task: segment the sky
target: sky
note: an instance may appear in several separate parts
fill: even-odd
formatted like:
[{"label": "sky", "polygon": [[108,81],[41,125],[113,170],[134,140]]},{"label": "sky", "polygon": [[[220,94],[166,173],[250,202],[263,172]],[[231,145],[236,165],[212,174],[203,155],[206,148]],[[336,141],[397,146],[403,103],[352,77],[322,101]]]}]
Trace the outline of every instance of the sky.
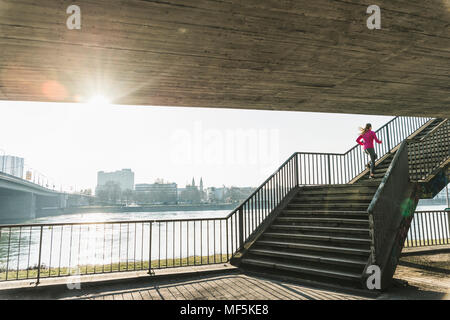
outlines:
[{"label": "sky", "polygon": [[205,187],[236,186],[258,186],[284,162],[293,152],[322,152],[343,153],[355,145],[359,127],[371,122],[375,130],[394,117],[380,116],[230,109],[165,107],[149,106],[122,106],[110,105],[100,100],[93,103],[79,104],[0,101],[0,155],[4,153],[25,158],[25,165],[39,171],[57,184],[78,189],[95,189],[98,171],[114,171],[129,167],[135,174],[135,183],[152,183],[157,179],[176,183],[183,188],[194,176],[197,186],[202,176]]}]

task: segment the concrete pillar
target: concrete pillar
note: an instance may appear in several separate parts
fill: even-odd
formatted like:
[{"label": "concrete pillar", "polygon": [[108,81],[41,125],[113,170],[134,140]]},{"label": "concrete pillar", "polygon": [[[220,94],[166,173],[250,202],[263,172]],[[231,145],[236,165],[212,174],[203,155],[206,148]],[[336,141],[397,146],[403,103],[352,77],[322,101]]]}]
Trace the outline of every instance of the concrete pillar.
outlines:
[{"label": "concrete pillar", "polygon": [[28,218],[32,219],[36,218],[36,195],[33,193],[29,193],[29,204],[28,213],[29,217]]}]

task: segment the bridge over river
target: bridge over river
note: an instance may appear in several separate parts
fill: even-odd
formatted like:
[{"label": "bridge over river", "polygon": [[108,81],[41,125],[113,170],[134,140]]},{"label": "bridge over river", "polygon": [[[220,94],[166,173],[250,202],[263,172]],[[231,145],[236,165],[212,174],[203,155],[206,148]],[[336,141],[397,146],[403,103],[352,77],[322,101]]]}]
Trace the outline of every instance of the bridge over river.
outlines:
[{"label": "bridge over river", "polygon": [[12,175],[0,172],[0,220],[17,219],[27,219],[36,217],[36,212],[44,208],[56,208],[60,209],[68,207],[72,203],[76,202],[88,196],[76,194],[70,194],[50,189]]}]

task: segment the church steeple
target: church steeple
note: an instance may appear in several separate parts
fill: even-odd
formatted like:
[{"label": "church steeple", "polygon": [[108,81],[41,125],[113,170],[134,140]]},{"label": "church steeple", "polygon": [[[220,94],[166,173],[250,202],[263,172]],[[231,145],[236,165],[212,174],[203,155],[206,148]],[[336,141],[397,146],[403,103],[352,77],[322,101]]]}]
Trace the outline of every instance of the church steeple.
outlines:
[{"label": "church steeple", "polygon": [[193,176],[192,182],[192,186],[195,186],[195,181]]},{"label": "church steeple", "polygon": [[203,191],[203,181],[201,176],[200,183],[200,191],[204,192]]}]

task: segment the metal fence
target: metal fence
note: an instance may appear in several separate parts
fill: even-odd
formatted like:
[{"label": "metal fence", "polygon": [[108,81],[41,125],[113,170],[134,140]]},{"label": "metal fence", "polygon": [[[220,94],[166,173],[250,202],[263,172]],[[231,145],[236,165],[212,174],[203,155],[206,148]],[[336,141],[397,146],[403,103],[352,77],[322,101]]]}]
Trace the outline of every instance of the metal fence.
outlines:
[{"label": "metal fence", "polygon": [[146,270],[200,265],[227,262],[231,257],[260,226],[269,215],[282,201],[289,191],[298,186],[296,158],[294,154],[245,201],[226,217],[218,218],[108,222],[0,225],[0,281],[28,279],[37,279],[63,276]]},{"label": "metal fence", "polygon": [[405,243],[405,248],[415,247],[441,245],[450,244],[450,228],[449,211],[440,210],[442,211],[421,211],[415,212]]},{"label": "metal fence", "polygon": [[[242,203],[226,217],[218,218],[134,221],[121,222],[71,223],[20,225],[0,225],[0,281],[27,279],[37,279],[53,277],[128,271],[149,270],[227,262],[243,245],[248,239],[254,235],[267,219],[282,203],[286,196],[300,185],[319,184],[346,184],[365,170],[365,158],[362,149],[357,145],[344,154],[329,154],[295,153],[287,160]],[[376,149],[380,157],[389,151],[430,120],[428,118],[396,117],[377,131],[378,136],[385,143]]]},{"label": "metal fence", "polygon": [[[353,148],[342,154],[330,153],[314,153],[302,152],[297,153],[299,166],[299,185],[341,184],[345,184],[351,181],[366,170],[366,165],[368,161],[368,157],[357,143]],[[382,144],[375,144],[375,150],[379,158],[384,156],[428,122],[433,118],[411,117],[396,117],[376,131],[377,136],[382,142]]]},{"label": "metal fence", "polygon": [[227,262],[234,248],[232,238],[235,221],[225,218],[211,218],[207,219],[163,220],[89,223],[13,225],[0,226],[0,281],[27,279],[35,279],[73,275],[79,275],[126,271],[135,271],[198,265]]}]

